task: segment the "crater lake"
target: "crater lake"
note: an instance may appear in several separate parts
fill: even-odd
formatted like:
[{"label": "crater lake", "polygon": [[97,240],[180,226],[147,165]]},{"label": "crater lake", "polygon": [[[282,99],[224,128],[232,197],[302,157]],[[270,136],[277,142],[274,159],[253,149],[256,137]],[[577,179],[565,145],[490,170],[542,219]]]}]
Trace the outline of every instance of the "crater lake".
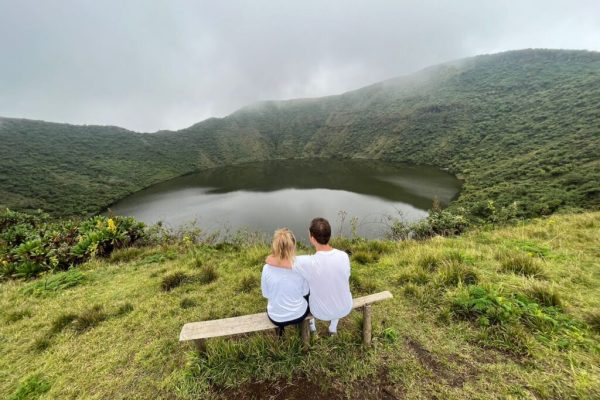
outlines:
[{"label": "crater lake", "polygon": [[431,167],[389,163],[381,161],[362,160],[296,159],[260,162],[210,169],[166,181],[135,193],[113,204],[108,210],[114,214],[132,216],[148,224],[162,222],[165,227],[177,228],[194,222],[203,232],[229,234],[242,230],[272,234],[275,229],[285,227],[292,229],[299,239],[306,239],[310,220],[315,216],[326,217],[332,225],[332,235],[358,235],[370,238],[383,237],[389,230],[391,220],[400,219],[406,222],[413,222],[426,217],[435,199],[444,207],[459,193],[461,182],[450,173]]}]

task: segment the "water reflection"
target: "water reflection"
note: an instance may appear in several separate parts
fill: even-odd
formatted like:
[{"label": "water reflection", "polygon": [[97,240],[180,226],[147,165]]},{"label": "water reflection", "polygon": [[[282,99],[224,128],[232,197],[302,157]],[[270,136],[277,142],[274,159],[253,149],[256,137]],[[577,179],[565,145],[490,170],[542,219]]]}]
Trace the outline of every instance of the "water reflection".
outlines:
[{"label": "water reflection", "polygon": [[388,216],[398,217],[400,213],[405,220],[414,221],[426,216],[434,197],[446,205],[457,193],[461,184],[451,175],[435,168],[400,165],[368,160],[287,160],[256,163],[214,169],[178,178],[159,184],[126,198],[111,207],[113,213],[133,216],[148,223],[162,221],[172,226],[177,226],[196,219],[201,227],[208,231],[245,228],[270,233],[278,227],[287,226],[303,237],[311,218],[315,216],[327,217],[334,225],[334,233],[340,230],[340,210],[347,213],[344,230],[348,233],[350,217],[358,217],[358,234],[370,237],[380,236],[386,228],[385,221]]}]

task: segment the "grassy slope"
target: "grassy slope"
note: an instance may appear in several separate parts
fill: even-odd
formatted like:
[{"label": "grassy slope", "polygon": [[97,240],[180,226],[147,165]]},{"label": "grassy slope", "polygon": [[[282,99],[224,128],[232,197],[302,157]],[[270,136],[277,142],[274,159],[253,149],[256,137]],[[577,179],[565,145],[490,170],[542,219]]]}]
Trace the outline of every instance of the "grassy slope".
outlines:
[{"label": "grassy slope", "polygon": [[600,131],[600,52],[556,50],[526,50],[476,57],[427,69],[411,76],[391,80],[337,96],[313,99],[260,103],[240,110],[225,118],[207,120],[181,131],[141,134],[111,127],[87,127],[0,118],[0,206],[21,209],[41,208],[58,215],[96,211],[121,197],[161,180],[203,168],[275,158],[341,157],[374,158],[445,167],[463,176],[466,181],[457,205],[468,205],[492,199],[503,205],[519,200],[526,216],[538,215],[569,207],[597,208],[600,204]]},{"label": "grassy slope", "polygon": [[[600,273],[597,240],[600,233],[600,213],[587,213],[534,220],[515,227],[477,230],[456,238],[437,238],[423,242],[370,242],[338,240],[338,245],[353,248],[353,294],[389,289],[395,299],[374,306],[374,348],[365,352],[360,345],[360,316],[356,312],[341,322],[340,335],[331,339],[321,335],[313,341],[311,351],[304,356],[292,328],[279,343],[271,333],[250,334],[246,338],[210,340],[208,356],[199,360],[189,346],[177,343],[179,331],[184,322],[225,317],[263,311],[265,304],[258,285],[263,258],[269,249],[266,245],[202,246],[192,250],[182,245],[116,252],[111,261],[95,260],[73,271],[52,275],[49,287],[56,279],[75,280],[80,270],[85,280],[73,287],[52,292],[43,290],[44,277],[32,282],[11,281],[0,283],[0,398],[18,393],[41,393],[41,398],[180,398],[273,395],[281,391],[288,397],[302,398],[301,387],[322,391],[322,397],[385,398],[467,398],[598,398],[600,394],[600,335],[589,328],[581,328],[574,335],[548,334],[543,338],[527,331],[517,331],[521,351],[506,351],[485,347],[495,343],[475,323],[455,320],[448,312],[451,300],[465,288],[443,281],[444,263],[453,259],[463,266],[476,270],[480,284],[501,287],[506,293],[527,291],[539,286],[557,292],[566,314],[580,322],[596,314],[596,330],[600,316]],[[544,272],[536,278],[500,272],[499,255],[507,252],[533,257]],[[67,313],[89,317],[89,329],[79,333],[69,326],[50,335],[52,325]],[[193,279],[168,292],[160,290],[164,276],[181,270]],[[201,284],[201,265],[215,267],[219,276],[213,283]],[[94,326],[91,306],[101,305],[106,317]],[[426,258],[442,264],[438,271],[429,272],[421,268]],[[38,295],[25,294],[31,288],[38,288]]]}]

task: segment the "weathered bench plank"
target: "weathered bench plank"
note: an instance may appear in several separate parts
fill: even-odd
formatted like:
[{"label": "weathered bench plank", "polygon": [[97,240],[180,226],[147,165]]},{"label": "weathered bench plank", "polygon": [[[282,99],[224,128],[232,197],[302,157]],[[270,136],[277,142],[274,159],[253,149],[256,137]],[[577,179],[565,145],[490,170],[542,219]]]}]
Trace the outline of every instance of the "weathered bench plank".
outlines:
[{"label": "weathered bench plank", "polygon": [[[203,340],[208,338],[233,335],[266,330],[277,328],[269,320],[266,313],[255,314],[215,320],[203,321],[184,324],[180,336],[179,341],[185,341],[194,340],[198,346],[204,346]],[[364,321],[363,338],[366,345],[370,344],[371,338],[371,327],[370,304],[391,298],[394,296],[388,291],[378,293],[353,299],[353,309],[359,308],[363,308]],[[304,341],[308,340],[309,334],[307,334],[308,323],[303,323],[302,336]],[[307,318],[313,318],[309,313]]]}]

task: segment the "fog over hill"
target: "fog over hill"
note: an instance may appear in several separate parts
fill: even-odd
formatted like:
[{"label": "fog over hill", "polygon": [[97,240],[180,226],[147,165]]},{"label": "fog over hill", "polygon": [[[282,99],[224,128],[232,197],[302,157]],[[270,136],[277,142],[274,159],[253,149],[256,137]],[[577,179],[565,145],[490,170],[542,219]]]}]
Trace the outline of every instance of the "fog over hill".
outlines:
[{"label": "fog over hill", "polygon": [[522,50],[474,57],[428,68],[415,74],[386,81],[336,96],[285,101],[267,101],[245,107],[224,118],[211,118],[176,132],[138,133],[117,127],[81,126],[11,118],[0,118],[0,206],[23,210],[40,208],[59,215],[96,212],[126,195],[158,182],[190,172],[218,166],[270,159],[305,158],[368,158],[437,166],[448,169],[466,179],[461,196],[451,207],[475,208],[491,199],[502,207],[517,200],[523,216],[546,214],[561,208],[599,208],[600,187],[600,52],[561,50]]}]

